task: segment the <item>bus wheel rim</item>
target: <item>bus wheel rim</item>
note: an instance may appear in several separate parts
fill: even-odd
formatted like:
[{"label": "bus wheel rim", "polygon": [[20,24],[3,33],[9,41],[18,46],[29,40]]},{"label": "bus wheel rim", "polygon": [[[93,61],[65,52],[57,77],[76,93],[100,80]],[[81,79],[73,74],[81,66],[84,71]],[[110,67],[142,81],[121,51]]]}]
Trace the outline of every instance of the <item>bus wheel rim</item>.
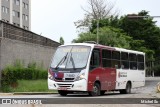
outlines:
[{"label": "bus wheel rim", "polygon": [[98,95],[98,90],[97,86],[94,86],[93,91],[94,95]]}]

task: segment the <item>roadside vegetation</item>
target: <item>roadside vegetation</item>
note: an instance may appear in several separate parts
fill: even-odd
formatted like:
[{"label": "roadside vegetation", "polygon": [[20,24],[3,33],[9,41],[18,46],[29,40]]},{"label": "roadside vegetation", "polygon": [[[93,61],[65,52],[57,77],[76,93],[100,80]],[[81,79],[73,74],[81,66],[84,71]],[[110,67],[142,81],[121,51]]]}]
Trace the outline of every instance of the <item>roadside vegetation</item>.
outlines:
[{"label": "roadside vegetation", "polygon": [[42,68],[37,66],[36,63],[29,63],[27,67],[25,67],[23,63],[21,61],[17,60],[14,64],[15,65],[10,65],[6,67],[6,68],[2,70],[2,78],[1,82],[2,86],[1,91],[4,92],[32,92],[49,91],[48,88],[47,82],[47,78],[48,72]]},{"label": "roadside vegetation", "polygon": [[47,80],[45,79],[40,79],[36,80],[19,80],[17,81],[17,85],[15,86],[11,86],[11,85],[3,87],[2,92],[54,92],[52,90],[48,90]]},{"label": "roadside vegetation", "polygon": [[[154,17],[150,16],[149,11],[145,10],[141,10],[137,13],[129,13],[126,15],[121,16],[118,14],[114,14],[118,12],[113,10],[115,10],[115,4],[107,1],[105,0],[87,0],[88,2],[88,8],[81,8],[85,11],[84,17],[82,20],[78,20],[75,24],[80,33],[79,34],[77,38],[73,39],[73,41],[71,42],[78,43],[79,43],[87,41],[97,41],[97,34],[99,37],[99,44],[116,47],[129,49],[134,50],[141,51],[146,53],[146,60],[147,70],[146,75],[149,76],[160,76],[160,28],[153,19]],[[87,30],[82,30],[85,29],[88,28]]]}]

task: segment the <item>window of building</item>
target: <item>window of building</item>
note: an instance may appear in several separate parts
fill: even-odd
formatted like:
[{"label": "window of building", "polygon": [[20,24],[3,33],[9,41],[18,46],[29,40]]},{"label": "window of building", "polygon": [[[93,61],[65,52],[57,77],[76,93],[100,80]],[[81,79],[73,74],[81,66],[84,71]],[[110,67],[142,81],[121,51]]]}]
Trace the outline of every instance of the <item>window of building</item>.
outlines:
[{"label": "window of building", "polygon": [[23,8],[28,9],[28,4],[24,2],[23,3]]},{"label": "window of building", "polygon": [[14,10],[13,11],[12,15],[19,18],[20,16],[20,12],[18,12]]},{"label": "window of building", "polygon": [[5,10],[8,15],[9,12],[9,8],[5,7],[7,8]]},{"label": "window of building", "polygon": [[20,5],[20,0],[14,0],[14,2],[13,3],[17,5]]},{"label": "window of building", "polygon": [[23,1],[23,8],[25,8],[25,3]]},{"label": "window of building", "polygon": [[22,15],[23,20],[25,20],[25,14]]},{"label": "window of building", "polygon": [[5,13],[5,8],[6,7],[2,6],[2,12]]},{"label": "window of building", "polygon": [[2,12],[8,14],[9,12],[9,8],[8,8],[4,6],[2,6]]},{"label": "window of building", "polygon": [[121,68],[124,69],[129,69],[129,62],[128,57],[128,53],[124,52],[121,52]]},{"label": "window of building", "polygon": [[16,16],[16,12],[14,10],[12,13],[13,16]]},{"label": "window of building", "polygon": [[20,12],[17,12],[17,16],[19,19],[20,15]]},{"label": "window of building", "polygon": [[28,9],[28,4],[27,5],[26,3],[25,8]]},{"label": "window of building", "polygon": [[130,53],[129,56],[130,65],[130,69],[136,70],[137,68],[137,55],[132,53]]},{"label": "window of building", "polygon": [[27,14],[25,20],[27,21],[28,20],[28,16]]}]

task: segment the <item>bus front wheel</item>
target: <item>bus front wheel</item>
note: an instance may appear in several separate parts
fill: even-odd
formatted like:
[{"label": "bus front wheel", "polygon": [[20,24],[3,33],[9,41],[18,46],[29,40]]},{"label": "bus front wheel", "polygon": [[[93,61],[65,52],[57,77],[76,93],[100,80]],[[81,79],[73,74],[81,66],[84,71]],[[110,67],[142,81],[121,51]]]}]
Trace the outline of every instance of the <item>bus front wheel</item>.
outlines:
[{"label": "bus front wheel", "polygon": [[130,94],[131,92],[131,84],[128,82],[126,86],[126,89],[120,90],[120,93],[123,94]]},{"label": "bus front wheel", "polygon": [[97,83],[95,83],[93,87],[93,90],[89,92],[89,95],[94,96],[99,96],[100,94],[100,85]]},{"label": "bus front wheel", "polygon": [[67,91],[59,90],[58,89],[58,93],[62,96],[65,96],[69,93]]}]

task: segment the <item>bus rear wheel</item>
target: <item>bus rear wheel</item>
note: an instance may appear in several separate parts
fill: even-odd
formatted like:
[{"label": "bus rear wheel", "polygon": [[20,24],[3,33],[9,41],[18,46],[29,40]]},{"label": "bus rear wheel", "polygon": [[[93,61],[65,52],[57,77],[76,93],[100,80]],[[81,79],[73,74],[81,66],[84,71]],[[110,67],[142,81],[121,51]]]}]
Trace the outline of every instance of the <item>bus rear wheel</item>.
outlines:
[{"label": "bus rear wheel", "polygon": [[99,96],[100,94],[100,85],[97,83],[95,83],[93,87],[93,90],[89,92],[89,95],[92,96]]},{"label": "bus rear wheel", "polygon": [[58,89],[58,93],[62,96],[65,96],[69,93],[67,91],[59,90]]},{"label": "bus rear wheel", "polygon": [[120,90],[120,93],[123,94],[130,94],[131,92],[131,84],[128,82],[126,86],[126,89]]}]

